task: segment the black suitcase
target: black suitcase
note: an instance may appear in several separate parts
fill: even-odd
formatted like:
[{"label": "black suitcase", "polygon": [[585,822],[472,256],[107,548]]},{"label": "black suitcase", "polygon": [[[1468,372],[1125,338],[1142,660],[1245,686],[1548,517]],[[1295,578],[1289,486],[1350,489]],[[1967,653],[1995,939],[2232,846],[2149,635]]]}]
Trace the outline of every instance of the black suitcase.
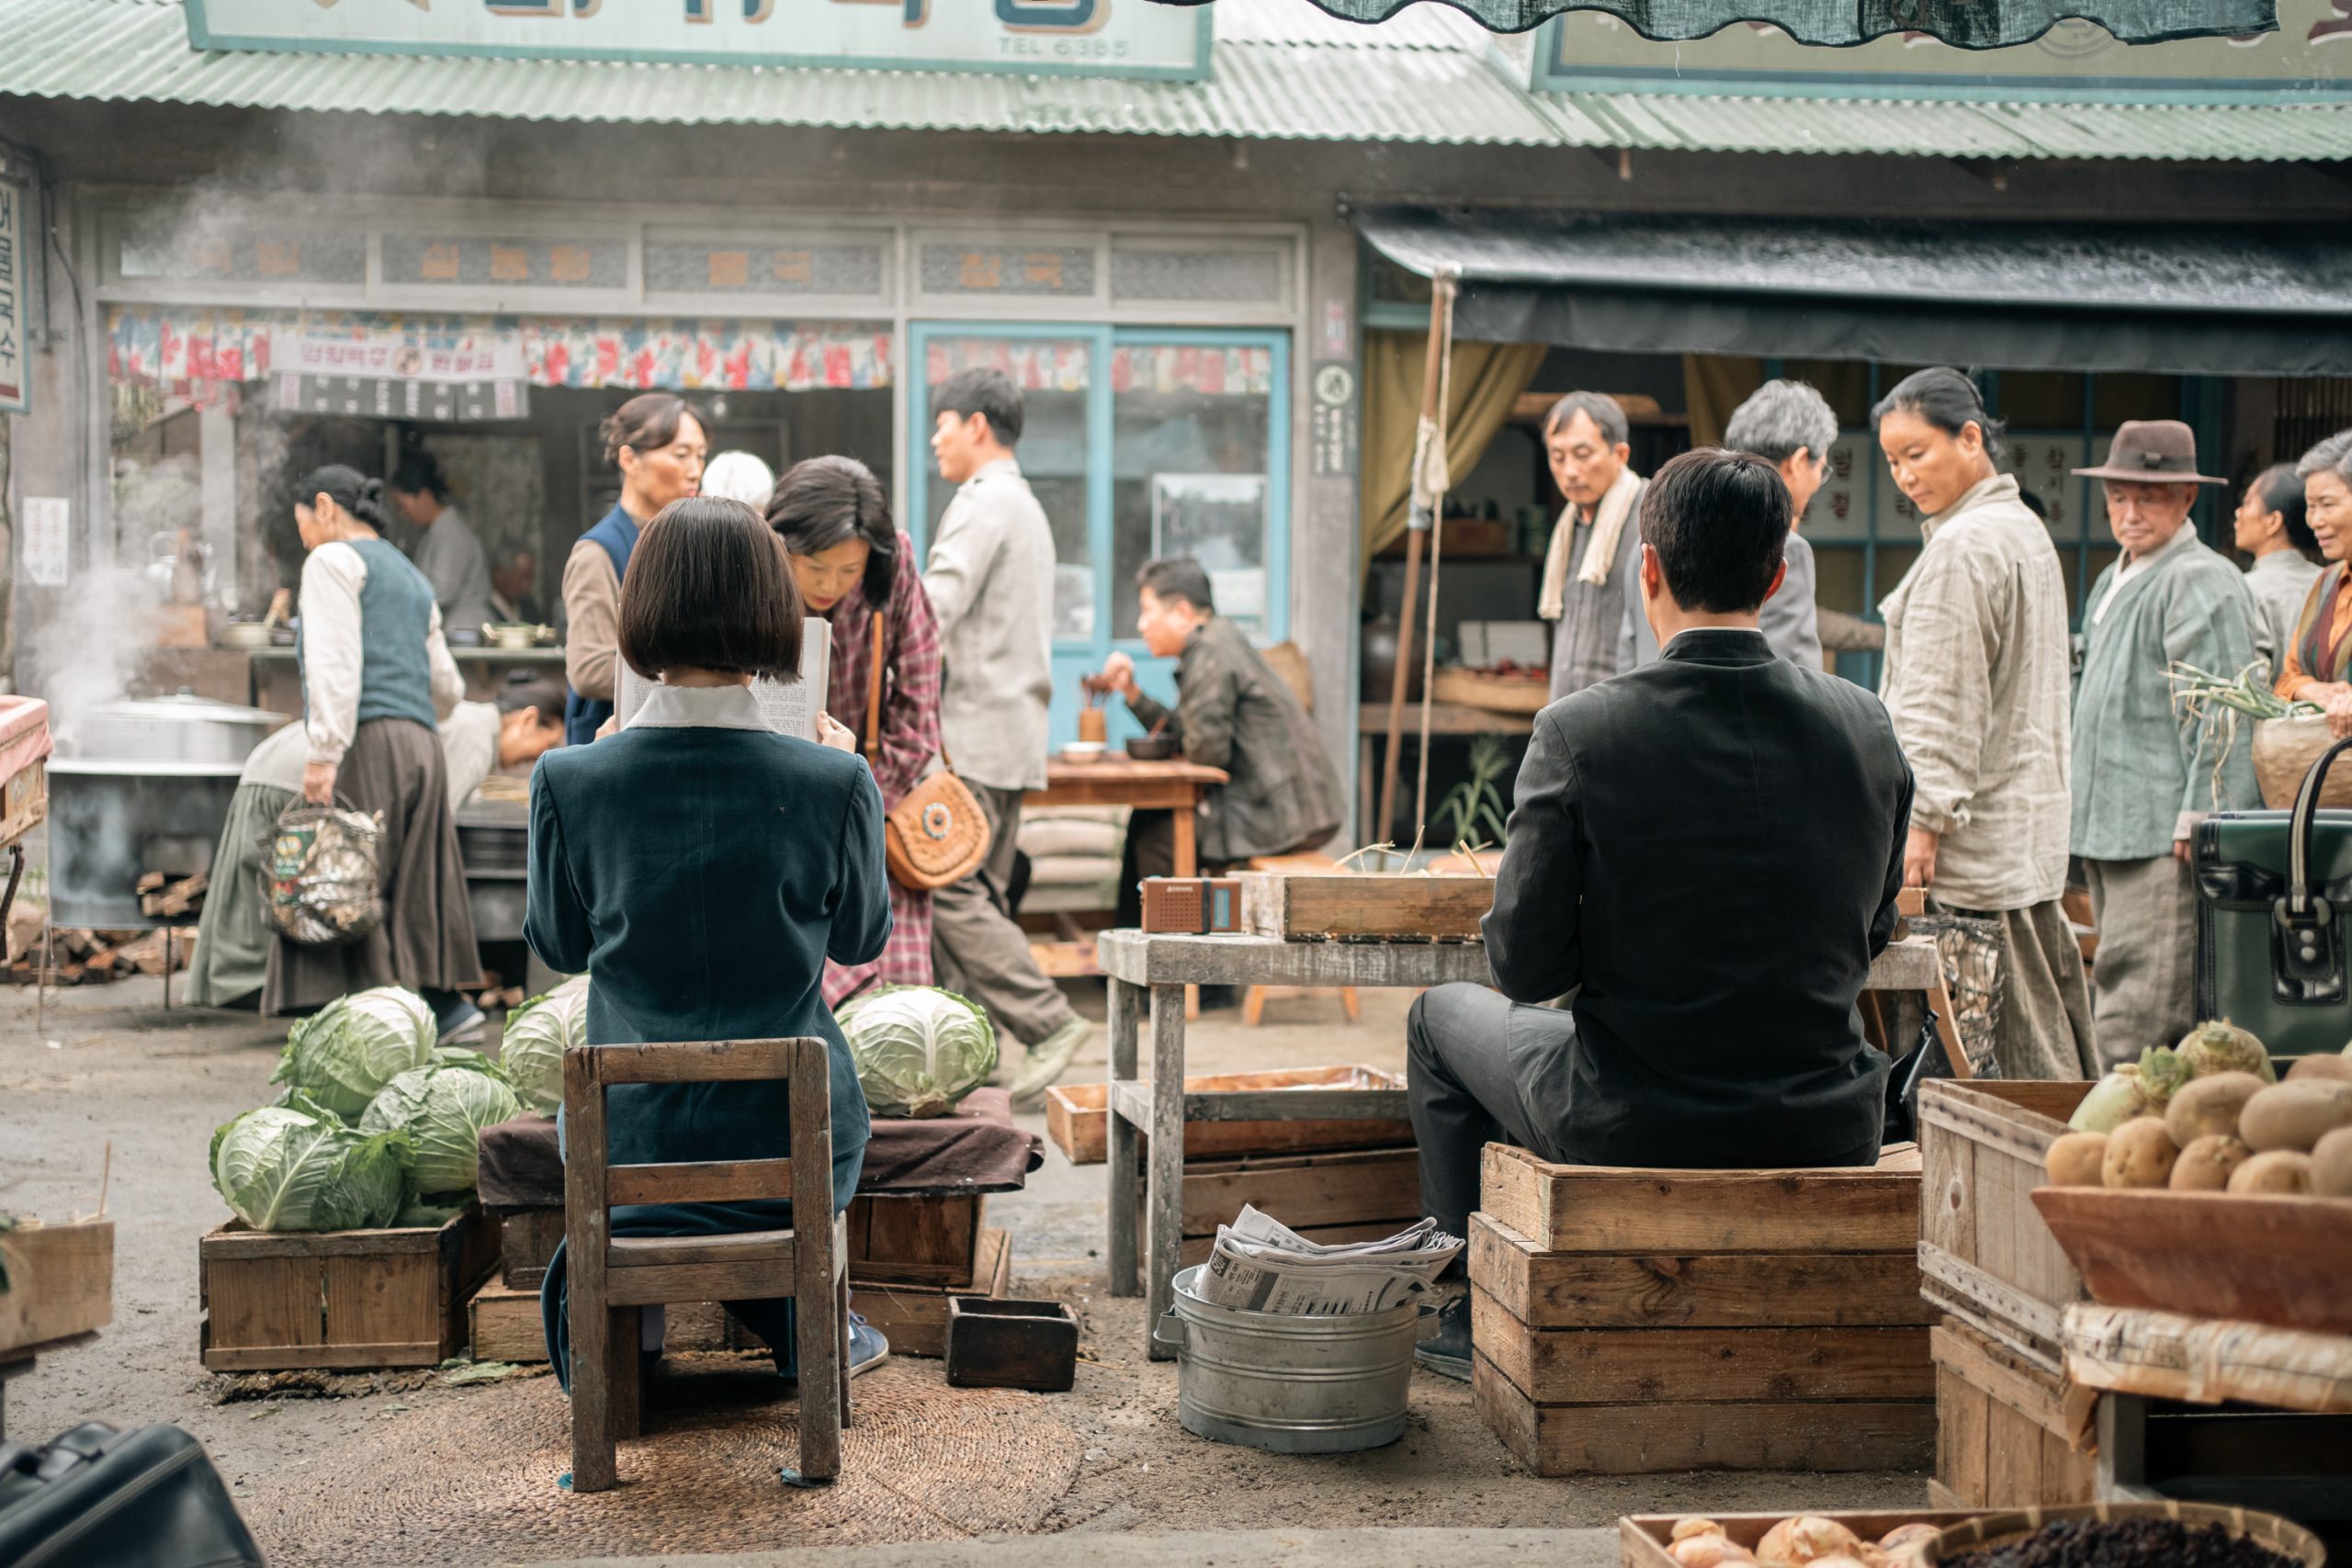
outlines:
[{"label": "black suitcase", "polygon": [[124,1433],[96,1422],[73,1427],[46,1447],[0,1442],[0,1568],[261,1568],[264,1558],[198,1439],[174,1425],[154,1425]]}]

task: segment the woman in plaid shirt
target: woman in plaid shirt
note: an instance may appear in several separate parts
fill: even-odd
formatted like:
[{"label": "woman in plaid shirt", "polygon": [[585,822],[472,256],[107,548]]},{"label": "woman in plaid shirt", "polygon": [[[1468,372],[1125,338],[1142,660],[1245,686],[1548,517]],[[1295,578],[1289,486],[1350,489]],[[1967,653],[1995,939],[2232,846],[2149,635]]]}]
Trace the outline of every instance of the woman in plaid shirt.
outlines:
[{"label": "woman in plaid shirt", "polygon": [[[826,710],[855,730],[888,810],[925,774],[940,749],[941,655],[936,623],[920,581],[912,541],[891,522],[885,492],[870,470],[854,459],[829,455],[797,464],[779,481],[765,511],[768,523],[784,542],[808,613],[827,619],[832,629],[832,652]],[[888,890],[894,927],[879,960],[850,967],[828,963],[821,986],[828,1007],[876,985],[930,986],[933,982],[931,894],[900,886],[894,879]],[[883,633],[886,683],[876,739],[865,734],[875,660],[876,605]]]}]

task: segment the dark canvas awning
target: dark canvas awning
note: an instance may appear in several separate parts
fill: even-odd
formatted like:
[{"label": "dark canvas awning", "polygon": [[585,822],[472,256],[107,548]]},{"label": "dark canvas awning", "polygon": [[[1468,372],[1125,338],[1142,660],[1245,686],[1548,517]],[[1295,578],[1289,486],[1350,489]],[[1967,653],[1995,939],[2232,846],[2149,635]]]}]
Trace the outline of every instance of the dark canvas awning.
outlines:
[{"label": "dark canvas awning", "polygon": [[1461,276],[1454,332],[1464,340],[1551,343],[1595,349],[1955,364],[2014,368],[2271,376],[2352,375],[2352,226],[2303,225],[2266,234],[2159,223],[2126,227],[1579,216],[1389,209],[1360,217],[1361,232],[1381,254],[1422,277],[1452,265]]}]

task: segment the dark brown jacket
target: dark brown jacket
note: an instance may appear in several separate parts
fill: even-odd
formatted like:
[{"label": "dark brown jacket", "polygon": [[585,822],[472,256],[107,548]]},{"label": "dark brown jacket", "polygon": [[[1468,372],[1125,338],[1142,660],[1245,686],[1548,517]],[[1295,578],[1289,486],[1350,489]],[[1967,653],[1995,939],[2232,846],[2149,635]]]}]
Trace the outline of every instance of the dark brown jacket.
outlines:
[{"label": "dark brown jacket", "polygon": [[1189,637],[1176,673],[1181,700],[1173,715],[1153,699],[1141,695],[1129,705],[1138,721],[1152,727],[1167,716],[1166,732],[1177,739],[1189,761],[1229,772],[1231,783],[1206,793],[1200,812],[1198,853],[1204,863],[1220,863],[1317,847],[1338,830],[1342,818],[1340,783],[1308,716],[1288,686],[1231,622],[1214,615]]}]

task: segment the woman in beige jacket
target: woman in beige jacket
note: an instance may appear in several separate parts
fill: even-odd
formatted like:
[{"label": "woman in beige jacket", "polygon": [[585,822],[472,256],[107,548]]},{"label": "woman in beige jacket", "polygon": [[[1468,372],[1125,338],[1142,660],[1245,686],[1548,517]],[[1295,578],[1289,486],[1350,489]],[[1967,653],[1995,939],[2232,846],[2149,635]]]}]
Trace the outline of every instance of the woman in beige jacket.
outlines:
[{"label": "woman in beige jacket", "polygon": [[2075,1079],[2098,1077],[2098,1062],[2080,951],[2060,901],[2066,875],[2070,811],[2069,645],[2064,580],[2045,526],[2021,503],[2017,480],[1996,470],[1998,430],[1966,376],[1939,367],[1907,377],[1871,411],[1879,442],[1897,486],[1923,516],[1924,551],[1880,610],[1888,628],[1882,695],[1917,781],[1904,867],[1905,885],[1927,888],[1945,910],[1998,919],[2005,933],[1996,1056],[2003,1077]]}]

